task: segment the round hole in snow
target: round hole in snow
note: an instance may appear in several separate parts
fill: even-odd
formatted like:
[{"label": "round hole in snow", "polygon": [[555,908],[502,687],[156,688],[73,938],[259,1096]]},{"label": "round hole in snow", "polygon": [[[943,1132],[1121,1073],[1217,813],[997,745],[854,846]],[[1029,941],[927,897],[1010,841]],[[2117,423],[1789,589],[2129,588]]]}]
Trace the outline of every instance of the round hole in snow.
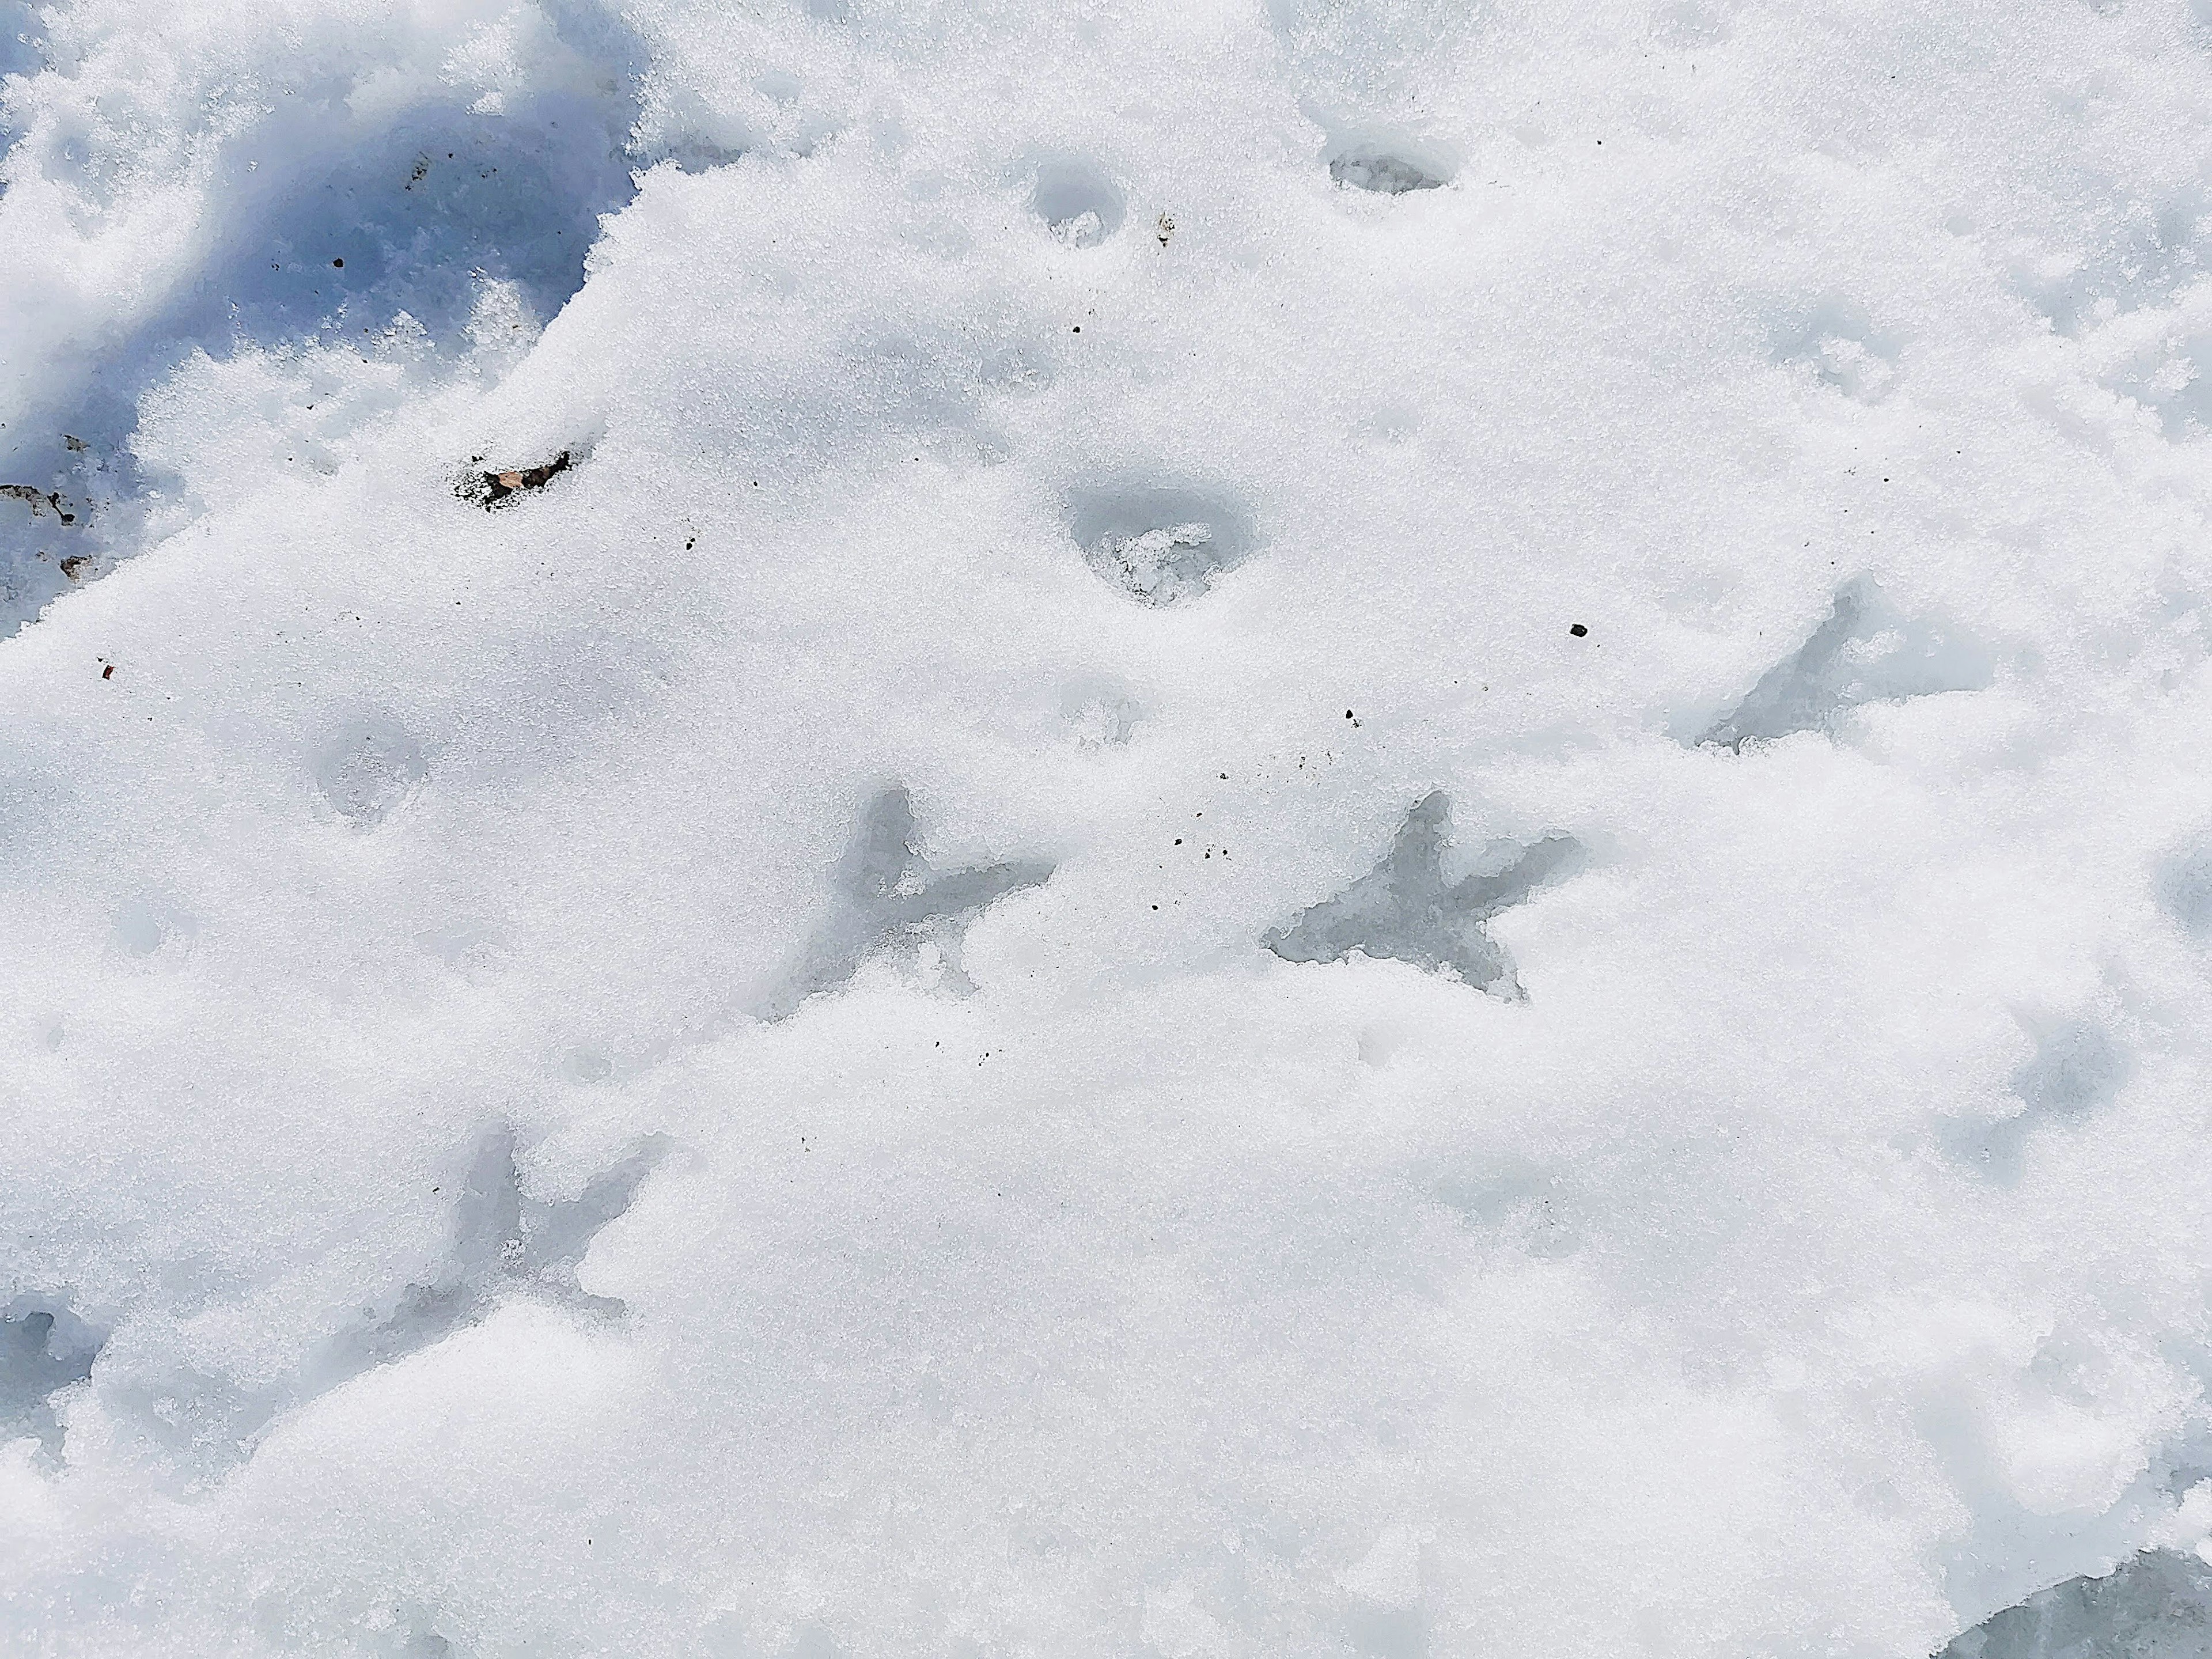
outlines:
[{"label": "round hole in snow", "polygon": [[1148,606],[1166,606],[1204,595],[1222,574],[1245,561],[1257,540],[1249,518],[1237,501],[1217,490],[1179,485],[1118,483],[1072,491],[1069,499],[1070,528],[1085,559],[1096,573]]},{"label": "round hole in snow", "polygon": [[1080,159],[1062,157],[1039,162],[1031,196],[1031,207],[1056,238],[1072,247],[1092,246],[1103,241],[1118,231],[1126,216],[1126,204],[1121,191],[1100,168]]}]

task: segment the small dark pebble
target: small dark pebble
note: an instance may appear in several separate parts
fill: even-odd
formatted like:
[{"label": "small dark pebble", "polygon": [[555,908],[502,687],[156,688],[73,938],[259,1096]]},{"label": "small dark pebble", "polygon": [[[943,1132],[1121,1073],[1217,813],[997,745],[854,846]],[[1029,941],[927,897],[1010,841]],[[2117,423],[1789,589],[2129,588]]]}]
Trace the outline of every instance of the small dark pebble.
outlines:
[{"label": "small dark pebble", "polygon": [[1579,638],[1587,636],[1589,630],[1586,625],[1577,623],[1571,625],[1569,631],[1573,637]]},{"label": "small dark pebble", "polygon": [[103,668],[101,677],[104,680],[112,679],[114,673],[114,665],[109,664]]}]

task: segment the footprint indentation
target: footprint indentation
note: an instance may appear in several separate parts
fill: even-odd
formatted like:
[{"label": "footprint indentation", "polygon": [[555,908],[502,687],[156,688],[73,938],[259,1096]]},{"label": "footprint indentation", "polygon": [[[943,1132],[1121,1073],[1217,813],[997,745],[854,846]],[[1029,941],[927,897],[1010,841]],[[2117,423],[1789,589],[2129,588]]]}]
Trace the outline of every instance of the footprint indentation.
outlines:
[{"label": "footprint indentation", "polygon": [[484,1134],[454,1201],[452,1242],[445,1262],[428,1283],[409,1284],[391,1314],[367,1321],[336,1339],[310,1368],[309,1383],[319,1393],[369,1370],[434,1345],[463,1327],[484,1318],[500,1301],[520,1294],[559,1303],[599,1318],[616,1317],[626,1310],[620,1299],[591,1295],[577,1286],[576,1271],[597,1234],[628,1209],[666,1149],[657,1138],[595,1178],[573,1200],[540,1200],[522,1193],[513,1131],[501,1125]]},{"label": "footprint indentation", "polygon": [[1079,747],[1093,750],[1120,746],[1128,741],[1146,714],[1142,705],[1119,684],[1110,679],[1085,678],[1071,682],[1062,688],[1060,713]]},{"label": "footprint indentation", "polygon": [[1406,962],[1431,971],[1451,973],[1475,988],[1510,1000],[1522,997],[1509,955],[1486,930],[1488,921],[1570,874],[1582,862],[1583,848],[1571,836],[1550,836],[1529,844],[1493,843],[1483,862],[1493,866],[1455,882],[1443,871],[1450,803],[1438,790],[1412,806],[1382,862],[1338,896],[1307,908],[1294,922],[1264,936],[1264,946],[1287,962],[1335,962],[1358,954]]},{"label": "footprint indentation", "polygon": [[985,909],[1011,892],[1044,883],[1055,867],[1044,860],[1027,860],[948,872],[935,871],[922,855],[910,799],[904,787],[895,784],[878,793],[865,810],[834,878],[832,899],[781,986],[756,1010],[762,1018],[778,1019],[793,1013],[809,997],[835,989],[850,981],[865,959],[880,951],[901,947],[930,955],[956,987],[968,983],[959,966],[959,946],[967,926]]},{"label": "footprint indentation", "polygon": [[125,955],[135,957],[150,957],[159,951],[172,929],[160,909],[143,899],[131,899],[118,907],[112,923],[112,938],[115,947]]},{"label": "footprint indentation", "polygon": [[1837,589],[1829,615],[1800,648],[1764,674],[1739,703],[1697,740],[1740,752],[1746,743],[1813,731],[1832,732],[1842,714],[1856,707],[1951,691],[1984,690],[1991,684],[1993,666],[1988,653],[1973,641],[1931,621],[1905,617],[1869,578],[1858,576]]},{"label": "footprint indentation", "polygon": [[1128,485],[1077,490],[1070,497],[1072,533],[1092,570],[1146,605],[1164,607],[1203,596],[1225,574],[1249,557],[1255,545],[1252,526],[1239,506],[1218,493],[1186,487]]},{"label": "footprint indentation", "polygon": [[1779,363],[1808,374],[1819,384],[1863,404],[1874,404],[1886,398],[1897,383],[1901,345],[1895,337],[1876,328],[1863,307],[1841,301],[1819,304],[1799,325],[1781,329],[1774,340],[1774,359]]},{"label": "footprint indentation", "polygon": [[1094,246],[1116,234],[1126,217],[1126,203],[1121,190],[1105,173],[1090,162],[1072,156],[1048,159],[1037,164],[1030,199],[1033,210],[1057,239],[1072,247]]},{"label": "footprint indentation", "polygon": [[1448,174],[1429,164],[1376,145],[1364,143],[1331,156],[1328,166],[1332,179],[1340,185],[1379,194],[1394,196],[1439,188],[1448,182]]},{"label": "footprint indentation", "polygon": [[412,793],[428,775],[428,766],[418,744],[398,724],[380,717],[350,722],[326,743],[313,769],[317,785],[325,802],[344,820],[361,830],[374,828]]}]

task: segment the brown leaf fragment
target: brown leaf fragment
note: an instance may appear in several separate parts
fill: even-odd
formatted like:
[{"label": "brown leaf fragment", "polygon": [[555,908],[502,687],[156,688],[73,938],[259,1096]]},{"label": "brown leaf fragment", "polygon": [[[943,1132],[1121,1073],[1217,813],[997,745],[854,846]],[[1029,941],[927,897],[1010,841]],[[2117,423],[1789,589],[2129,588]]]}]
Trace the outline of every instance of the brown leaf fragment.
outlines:
[{"label": "brown leaf fragment", "polygon": [[480,501],[487,508],[496,507],[520,491],[540,489],[554,477],[568,470],[573,462],[570,452],[563,451],[546,464],[532,467],[474,472],[465,481],[459,492],[465,498]]}]

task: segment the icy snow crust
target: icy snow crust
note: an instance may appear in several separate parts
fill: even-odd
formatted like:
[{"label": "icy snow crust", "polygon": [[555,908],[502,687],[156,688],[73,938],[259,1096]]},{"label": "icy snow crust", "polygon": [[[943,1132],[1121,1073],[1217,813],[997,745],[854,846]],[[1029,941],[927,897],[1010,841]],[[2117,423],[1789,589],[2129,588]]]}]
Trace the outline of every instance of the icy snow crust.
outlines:
[{"label": "icy snow crust", "polygon": [[91,0],[1,9],[0,423],[0,1648],[35,1655],[1462,1655],[1579,1659],[2182,1652],[2212,1510],[2209,975],[2212,976],[2212,23],[2189,4],[1650,3],[690,6],[677,0]]}]

